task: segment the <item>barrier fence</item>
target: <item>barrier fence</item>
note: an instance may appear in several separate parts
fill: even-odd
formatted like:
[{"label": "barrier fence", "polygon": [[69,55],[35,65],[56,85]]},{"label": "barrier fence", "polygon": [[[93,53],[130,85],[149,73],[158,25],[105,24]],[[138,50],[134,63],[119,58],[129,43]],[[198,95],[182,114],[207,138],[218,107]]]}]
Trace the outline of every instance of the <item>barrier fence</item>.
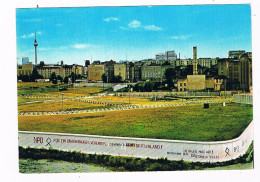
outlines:
[{"label": "barrier fence", "polygon": [[252,106],[253,102],[253,95],[245,94],[235,94],[233,98],[233,102],[245,104],[251,104]]},{"label": "barrier fence", "polygon": [[57,149],[65,151],[75,151],[92,154],[101,154],[119,156],[127,156],[145,158],[166,158],[170,160],[180,160],[196,162],[221,162],[235,159],[245,154],[253,139],[253,121],[249,125],[239,137],[234,139],[225,141],[207,142],[186,141],[178,140],[171,140],[123,137],[88,135],[75,134],[55,133],[20,131],[18,132],[19,142],[19,146],[24,147],[43,148],[47,148]]}]

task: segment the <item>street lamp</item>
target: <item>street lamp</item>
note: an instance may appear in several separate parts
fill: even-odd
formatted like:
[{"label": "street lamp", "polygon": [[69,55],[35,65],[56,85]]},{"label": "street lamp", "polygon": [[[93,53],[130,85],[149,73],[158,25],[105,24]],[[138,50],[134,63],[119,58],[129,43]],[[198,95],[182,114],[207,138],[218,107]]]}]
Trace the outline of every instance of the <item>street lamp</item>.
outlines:
[{"label": "street lamp", "polygon": [[62,111],[64,111],[63,99],[63,95],[64,95],[62,92]]},{"label": "street lamp", "polygon": [[129,106],[130,104],[130,83],[129,85]]}]

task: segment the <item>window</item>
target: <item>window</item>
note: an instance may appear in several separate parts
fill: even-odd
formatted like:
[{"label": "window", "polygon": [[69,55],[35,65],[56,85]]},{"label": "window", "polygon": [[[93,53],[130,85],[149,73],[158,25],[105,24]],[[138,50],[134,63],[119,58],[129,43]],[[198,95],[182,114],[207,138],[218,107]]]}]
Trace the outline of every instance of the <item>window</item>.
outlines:
[{"label": "window", "polygon": [[182,83],[180,83],[180,86],[182,86]]},{"label": "window", "polygon": [[186,83],[183,83],[184,86],[186,86]]},{"label": "window", "polygon": [[182,88],[180,88],[180,91],[182,91]]}]

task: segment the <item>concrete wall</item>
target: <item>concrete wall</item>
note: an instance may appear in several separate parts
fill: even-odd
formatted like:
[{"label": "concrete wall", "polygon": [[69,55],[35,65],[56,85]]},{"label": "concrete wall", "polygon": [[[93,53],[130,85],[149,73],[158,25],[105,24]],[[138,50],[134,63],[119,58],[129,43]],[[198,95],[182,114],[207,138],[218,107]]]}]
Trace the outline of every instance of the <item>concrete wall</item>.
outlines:
[{"label": "concrete wall", "polygon": [[79,151],[86,153],[106,154],[120,156],[128,156],[146,158],[148,157],[153,158],[157,158],[166,157],[170,160],[178,160],[206,162],[211,162],[226,161],[237,158],[245,153],[253,140],[253,121],[238,138],[232,140],[215,142],[199,142],[189,141],[173,140],[151,139],[138,138],[120,137],[96,136],[92,135],[66,134],[34,132],[19,131],[18,135],[19,137],[19,146],[26,147],[47,148],[51,148],[63,150]]},{"label": "concrete wall", "polygon": [[205,75],[187,75],[187,90],[190,91],[201,91],[206,89],[205,80]]},{"label": "concrete wall", "polygon": [[252,106],[253,102],[253,95],[245,94],[234,94],[233,101],[233,102],[247,104],[251,104]]}]

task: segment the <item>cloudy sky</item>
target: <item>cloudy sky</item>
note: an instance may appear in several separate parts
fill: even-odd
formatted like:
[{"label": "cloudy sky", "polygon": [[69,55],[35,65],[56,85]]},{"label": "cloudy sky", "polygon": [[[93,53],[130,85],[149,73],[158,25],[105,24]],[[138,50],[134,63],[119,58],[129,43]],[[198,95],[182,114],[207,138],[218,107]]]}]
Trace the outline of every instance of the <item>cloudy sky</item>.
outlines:
[{"label": "cloudy sky", "polygon": [[116,61],[128,59],[129,60],[137,60],[151,58],[155,58],[155,54],[164,52],[168,50],[173,50],[183,58],[192,58],[192,46],[198,46],[198,57],[227,57],[228,50],[242,50],[251,51],[251,10],[250,5],[197,5],[195,6],[155,6],[149,7],[145,6],[139,7],[99,7],[77,8],[54,8],[20,9],[16,9],[17,41],[17,62],[21,63],[21,57],[29,57],[30,61],[34,62],[34,48],[33,44],[35,33],[36,33],[38,44],[38,62],[43,61],[46,63],[57,63],[62,60],[67,64],[77,63],[82,65],[86,59],[99,60],[103,61],[112,59]]}]

